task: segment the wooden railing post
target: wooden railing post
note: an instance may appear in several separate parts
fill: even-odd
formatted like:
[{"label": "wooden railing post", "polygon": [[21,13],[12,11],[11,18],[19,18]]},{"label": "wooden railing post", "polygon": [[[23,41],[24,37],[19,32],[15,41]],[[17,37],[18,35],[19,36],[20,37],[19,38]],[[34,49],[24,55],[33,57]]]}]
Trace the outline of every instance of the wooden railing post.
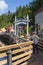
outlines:
[{"label": "wooden railing post", "polygon": [[13,51],[9,50],[7,52],[7,61],[8,65],[12,65],[12,52]]}]

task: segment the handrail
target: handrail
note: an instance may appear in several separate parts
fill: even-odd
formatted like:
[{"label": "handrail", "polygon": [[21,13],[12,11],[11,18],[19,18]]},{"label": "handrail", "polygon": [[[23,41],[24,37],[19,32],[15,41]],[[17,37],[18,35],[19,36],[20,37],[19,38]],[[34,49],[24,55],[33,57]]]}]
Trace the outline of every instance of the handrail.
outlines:
[{"label": "handrail", "polygon": [[30,42],[25,42],[18,44],[9,45],[2,47],[0,47],[0,51],[3,51],[11,49],[16,48],[20,46],[25,46],[31,44],[33,44],[33,41],[28,41]]},{"label": "handrail", "polygon": [[[5,64],[8,63],[8,65],[18,65],[19,63],[21,63],[31,58],[32,53],[33,53],[32,48],[34,48],[32,47],[33,41],[29,41],[29,42],[23,42],[23,43],[19,43],[19,44],[8,45],[3,47],[0,47],[0,58],[1,58],[1,56],[2,56],[2,59],[3,57],[7,56],[7,58],[3,60],[0,61],[0,64],[3,65]],[[5,51],[3,52],[3,51]],[[3,54],[1,55],[1,54]],[[20,47],[21,47],[21,48]],[[12,49],[12,50],[11,50]],[[3,55],[3,56],[2,55]],[[13,55],[13,56],[12,56]],[[16,61],[15,61],[16,60]]]},{"label": "handrail", "polygon": [[43,41],[39,40],[38,48],[42,50],[43,50]]}]

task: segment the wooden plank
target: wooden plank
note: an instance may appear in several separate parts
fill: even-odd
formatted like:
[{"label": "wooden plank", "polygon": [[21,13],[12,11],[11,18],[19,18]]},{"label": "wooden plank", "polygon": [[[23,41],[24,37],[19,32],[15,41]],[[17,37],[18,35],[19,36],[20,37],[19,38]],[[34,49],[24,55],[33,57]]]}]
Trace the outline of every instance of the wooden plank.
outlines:
[{"label": "wooden plank", "polygon": [[0,58],[7,56],[7,54],[5,53],[0,53]]},{"label": "wooden plank", "polygon": [[43,45],[43,42],[39,41],[40,42],[38,43]]},{"label": "wooden plank", "polygon": [[21,64],[19,65],[28,65],[28,61],[26,61]]},{"label": "wooden plank", "polygon": [[[23,56],[28,55],[30,54],[31,55],[32,51],[29,52],[26,52],[26,54],[25,53],[17,56],[13,58],[12,58],[12,60],[16,60],[17,58],[19,58],[19,57],[23,57]],[[5,60],[0,61],[0,64],[3,65],[7,63],[7,59]],[[25,55],[24,55],[25,54]]]},{"label": "wooden plank", "polygon": [[15,48],[22,46],[27,46],[25,45],[33,44],[33,41],[28,41],[30,42],[24,42],[19,44],[9,45],[2,47],[0,47],[0,51],[3,51]]},{"label": "wooden plank", "polygon": [[[32,44],[31,40],[30,42],[20,43],[20,44],[14,44],[14,45],[4,46],[4,47],[0,47],[0,51],[8,50],[8,49],[16,48],[21,46],[25,46],[30,44]],[[13,53],[22,52],[22,51],[28,50],[28,49],[32,48],[32,46],[26,47],[26,48],[25,47],[17,50],[16,50],[13,52],[12,55]],[[6,64],[7,63],[7,60],[6,59],[1,61],[0,62],[1,65]],[[4,53],[2,55],[0,54],[1,57],[4,57],[4,54],[6,56],[6,54]],[[18,56],[16,57],[15,58],[17,58]],[[2,49],[2,50],[1,49]],[[3,55],[3,56],[2,56]],[[14,58],[13,58],[14,59]]]},{"label": "wooden plank", "polygon": [[31,53],[30,55],[23,58],[11,64],[13,65],[17,65],[31,58]]},{"label": "wooden plank", "polygon": [[[12,54],[18,53],[23,51],[28,50],[31,48],[33,48],[33,46],[27,46],[29,47],[18,49],[13,51]],[[7,56],[7,54],[5,53],[0,53],[0,58]]]},{"label": "wooden plank", "polygon": [[39,44],[37,45],[43,47],[43,45]]},{"label": "wooden plank", "polygon": [[0,65],[3,65],[7,63],[7,59],[5,60],[0,61]]},{"label": "wooden plank", "polygon": [[30,53],[31,55],[33,51],[31,50],[32,51],[25,52],[12,58],[13,61],[23,57],[29,55]]},{"label": "wooden plank", "polygon": [[29,50],[31,48],[32,50],[33,46],[32,45],[30,46],[19,49],[13,51],[12,54],[14,54],[24,51]]},{"label": "wooden plank", "polygon": [[39,49],[43,50],[43,48],[38,46]]}]

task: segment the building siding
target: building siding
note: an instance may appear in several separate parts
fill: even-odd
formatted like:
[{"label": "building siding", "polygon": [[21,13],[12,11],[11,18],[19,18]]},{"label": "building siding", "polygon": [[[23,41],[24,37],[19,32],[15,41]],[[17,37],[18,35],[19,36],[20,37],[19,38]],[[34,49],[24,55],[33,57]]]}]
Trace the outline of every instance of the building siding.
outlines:
[{"label": "building siding", "polygon": [[35,15],[35,24],[37,24],[38,23],[41,27],[42,29],[43,27],[43,11]]}]

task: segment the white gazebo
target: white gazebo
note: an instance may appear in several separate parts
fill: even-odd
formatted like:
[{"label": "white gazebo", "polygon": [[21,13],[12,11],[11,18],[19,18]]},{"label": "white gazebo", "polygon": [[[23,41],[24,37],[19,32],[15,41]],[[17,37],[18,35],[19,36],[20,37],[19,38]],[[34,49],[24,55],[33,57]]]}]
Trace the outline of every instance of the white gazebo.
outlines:
[{"label": "white gazebo", "polygon": [[19,19],[18,21],[15,15],[14,27],[14,35],[17,35],[18,36],[19,29],[19,25],[26,25],[27,27],[27,37],[29,33],[28,30],[28,28],[30,20],[29,21],[29,16],[27,15],[26,19]]}]

